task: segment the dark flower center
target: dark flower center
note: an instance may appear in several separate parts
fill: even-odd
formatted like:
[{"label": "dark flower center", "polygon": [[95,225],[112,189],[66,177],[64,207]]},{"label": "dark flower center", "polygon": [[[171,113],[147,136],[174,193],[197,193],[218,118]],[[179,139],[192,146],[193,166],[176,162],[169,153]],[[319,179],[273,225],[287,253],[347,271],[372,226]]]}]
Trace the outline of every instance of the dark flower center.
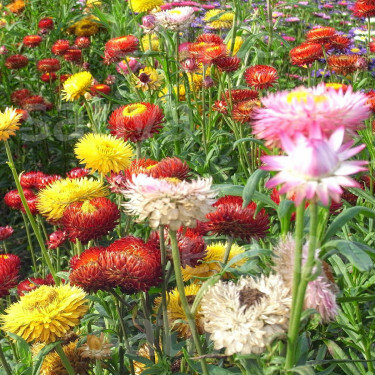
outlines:
[{"label": "dark flower center", "polygon": [[143,83],[147,83],[151,81],[150,79],[150,75],[149,75],[145,73],[141,73],[139,76],[139,80]]},{"label": "dark flower center", "polygon": [[239,298],[241,306],[246,306],[246,309],[259,302],[266,294],[262,292],[257,289],[254,289],[249,287],[245,287],[238,293],[240,294]]}]

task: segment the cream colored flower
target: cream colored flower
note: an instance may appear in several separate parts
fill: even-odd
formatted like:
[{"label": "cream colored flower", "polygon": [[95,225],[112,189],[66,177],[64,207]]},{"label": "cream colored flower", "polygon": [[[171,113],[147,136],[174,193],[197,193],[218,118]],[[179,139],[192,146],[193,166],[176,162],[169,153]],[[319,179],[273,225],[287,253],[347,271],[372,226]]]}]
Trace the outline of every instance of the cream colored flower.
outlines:
[{"label": "cream colored flower", "polygon": [[237,353],[246,354],[258,354],[264,351],[266,345],[270,343],[275,334],[286,332],[288,325],[289,314],[291,302],[290,289],[284,286],[282,278],[278,275],[271,275],[266,278],[263,274],[258,280],[248,277],[241,278],[237,283],[220,281],[208,290],[204,296],[201,303],[204,327],[205,331],[211,334],[210,338],[214,342],[214,346],[217,350],[225,348],[225,354],[230,355]]},{"label": "cream colored flower", "polygon": [[166,29],[176,31],[185,29],[190,26],[195,17],[194,10],[192,7],[188,7],[177,7],[173,9],[169,10],[162,11],[155,14],[156,23]]}]

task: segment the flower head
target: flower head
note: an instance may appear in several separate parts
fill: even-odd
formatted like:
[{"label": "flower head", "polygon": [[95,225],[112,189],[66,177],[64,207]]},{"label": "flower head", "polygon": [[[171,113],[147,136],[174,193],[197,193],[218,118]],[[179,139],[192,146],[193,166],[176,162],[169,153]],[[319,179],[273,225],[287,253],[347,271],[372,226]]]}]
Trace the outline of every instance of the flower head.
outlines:
[{"label": "flower head", "polygon": [[60,68],[60,63],[58,59],[54,58],[50,58],[46,59],[43,59],[38,61],[37,65],[37,69],[42,72],[55,72],[59,70]]},{"label": "flower head", "polygon": [[17,54],[18,55],[13,55],[7,58],[5,62],[5,66],[9,69],[20,69],[28,65],[28,59],[26,56]]},{"label": "flower head", "polygon": [[163,0],[130,0],[129,2],[131,10],[136,13],[147,12],[163,4]]},{"label": "flower head", "polygon": [[38,341],[48,343],[53,342],[60,339],[79,323],[80,320],[87,311],[88,307],[85,300],[86,294],[79,288],[68,285],[56,286],[51,286],[43,285],[20,298],[19,302],[14,303],[5,310],[7,314],[1,316],[2,323],[2,329],[16,334],[24,338],[27,342]]},{"label": "flower head", "polygon": [[357,55],[332,55],[328,57],[327,62],[329,69],[334,70],[336,74],[347,75],[354,72],[358,70],[362,70],[366,69],[368,64],[365,58],[361,56]]},{"label": "flower head", "polygon": [[263,89],[267,88],[272,87],[278,78],[277,71],[276,69],[270,66],[262,65],[257,65],[247,69],[245,72],[245,79],[248,85],[257,89]]},{"label": "flower head", "polygon": [[92,84],[93,78],[90,72],[83,71],[85,72],[80,72],[72,75],[64,82],[63,87],[63,98],[67,101],[73,101],[78,99],[82,96],[88,91]]},{"label": "flower head", "polygon": [[23,43],[26,47],[33,48],[37,47],[42,41],[42,37],[38,35],[28,35],[24,37],[23,42]]},{"label": "flower head", "polygon": [[213,29],[228,29],[232,27],[234,18],[234,13],[230,11],[228,11],[217,9],[210,9],[205,15],[203,19],[206,23],[207,21],[207,26]]},{"label": "flower head", "polygon": [[17,293],[20,297],[31,291],[36,289],[41,285],[51,285],[49,281],[45,279],[41,278],[31,278],[24,280],[17,285]]},{"label": "flower head", "polygon": [[20,259],[18,256],[11,254],[1,254],[0,257],[0,299],[8,295],[9,295],[9,290],[13,288],[17,285],[19,275],[20,265]]},{"label": "flower head", "polygon": [[310,64],[316,60],[323,57],[323,50],[321,45],[317,43],[303,43],[298,46],[293,48],[290,52],[290,57],[293,64],[301,66]]},{"label": "flower head", "polygon": [[2,227],[0,227],[0,241],[3,241],[12,236],[14,229],[10,226],[6,225],[8,226]]},{"label": "flower head", "polygon": [[146,67],[142,69],[141,68],[138,74],[138,75],[133,77],[136,87],[139,88],[144,91],[151,90],[157,90],[161,85],[163,77],[157,70],[151,67]]},{"label": "flower head", "polygon": [[103,359],[110,358],[111,354],[111,350],[112,345],[106,341],[104,337],[104,333],[102,332],[99,338],[95,335],[87,335],[87,343],[80,347],[80,353],[81,357],[85,358],[98,359]]},{"label": "flower head", "polygon": [[186,181],[178,182],[156,179],[140,173],[138,176],[133,177],[132,182],[129,182],[127,190],[123,191],[124,196],[130,200],[123,205],[127,213],[133,215],[138,215],[140,221],[148,218],[151,228],[156,229],[160,225],[168,225],[170,229],[177,231],[181,226],[192,227],[196,227],[196,220],[206,221],[206,214],[214,210],[211,205],[214,203],[215,192],[211,190],[211,179],[200,179],[189,182]]},{"label": "flower head", "polygon": [[41,214],[49,220],[59,220],[62,216],[67,206],[75,202],[82,202],[94,198],[106,196],[108,192],[101,182],[91,179],[86,178],[76,179],[68,179],[62,179],[54,182],[38,193],[38,201],[37,206]]},{"label": "flower head", "polygon": [[110,39],[105,46],[105,62],[108,64],[122,59],[126,57],[130,53],[136,51],[138,47],[139,41],[135,36],[131,35],[125,35],[127,36],[122,36]]},{"label": "flower head", "polygon": [[155,19],[156,17],[155,23],[167,29],[175,31],[186,29],[191,23],[195,17],[194,12],[194,8],[190,7],[176,7],[170,10],[162,11],[155,14]]},{"label": "flower head", "polygon": [[291,301],[290,290],[285,286],[280,276],[274,274],[266,278],[263,274],[258,280],[248,277],[241,278],[238,283],[220,281],[206,292],[201,302],[202,316],[205,331],[210,333],[210,337],[214,344],[214,348],[218,350],[224,348],[227,355],[238,353],[243,354],[258,354],[263,352],[272,339],[273,335],[287,331]]},{"label": "flower head", "polygon": [[281,140],[283,148],[287,154],[286,156],[263,156],[261,160],[267,164],[261,169],[276,171],[280,171],[277,175],[269,180],[265,187],[272,188],[278,185],[283,184],[280,190],[280,194],[286,193],[290,195],[296,194],[295,202],[298,206],[303,199],[319,199],[324,205],[328,205],[330,197],[336,202],[338,202],[343,191],[341,187],[359,187],[358,183],[348,176],[364,170],[363,166],[368,163],[364,161],[348,161],[346,160],[361,151],[366,145],[362,145],[352,148],[354,140],[342,145],[344,134],[344,128],[340,127],[331,135],[329,139],[315,138],[307,138],[301,134],[298,134],[294,142],[286,135],[282,136]]},{"label": "flower head", "polygon": [[0,112],[0,141],[6,140],[11,136],[15,135],[15,133],[19,128],[22,115],[17,113],[15,109],[7,107],[4,111],[5,112]]}]

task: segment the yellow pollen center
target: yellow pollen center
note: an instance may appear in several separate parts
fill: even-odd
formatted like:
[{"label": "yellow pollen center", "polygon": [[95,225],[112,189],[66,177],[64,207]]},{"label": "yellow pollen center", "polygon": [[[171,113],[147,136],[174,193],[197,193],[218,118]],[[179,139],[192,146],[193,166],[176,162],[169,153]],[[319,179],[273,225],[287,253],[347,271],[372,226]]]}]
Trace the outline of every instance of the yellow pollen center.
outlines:
[{"label": "yellow pollen center", "polygon": [[339,83],[328,83],[327,82],[326,87],[335,89],[336,90],[337,90],[343,87],[343,85]]},{"label": "yellow pollen center", "polygon": [[123,116],[133,117],[144,113],[147,109],[147,108],[145,105],[141,104],[132,104],[134,105],[130,105],[124,108],[123,113],[122,111]]},{"label": "yellow pollen center", "polygon": [[27,310],[31,311],[36,309],[39,311],[49,306],[58,296],[58,295],[57,291],[53,290],[54,289],[46,290],[46,288],[40,287],[33,292],[32,297],[27,300],[27,302],[24,298],[24,305]]},{"label": "yellow pollen center", "polygon": [[7,259],[10,257],[7,255],[0,255],[0,259]]},{"label": "yellow pollen center", "polygon": [[358,48],[352,48],[351,51],[352,52],[356,53],[354,52],[360,52],[360,49]]},{"label": "yellow pollen center", "polygon": [[291,104],[295,98],[298,102],[307,102],[308,98],[312,98],[316,104],[317,103],[323,102],[327,99],[325,95],[312,95],[312,94],[305,91],[301,91],[297,92],[292,92],[287,95],[286,99],[289,104]]},{"label": "yellow pollen center", "polygon": [[168,177],[164,179],[166,180],[166,181],[172,184],[177,185],[182,182],[181,181],[181,180],[175,177]]},{"label": "yellow pollen center", "polygon": [[178,14],[179,15],[183,13],[179,10],[172,10],[168,13],[173,14]]},{"label": "yellow pollen center", "polygon": [[85,200],[81,207],[81,211],[84,213],[93,213],[97,211],[97,208],[93,205],[91,204],[89,200]]}]

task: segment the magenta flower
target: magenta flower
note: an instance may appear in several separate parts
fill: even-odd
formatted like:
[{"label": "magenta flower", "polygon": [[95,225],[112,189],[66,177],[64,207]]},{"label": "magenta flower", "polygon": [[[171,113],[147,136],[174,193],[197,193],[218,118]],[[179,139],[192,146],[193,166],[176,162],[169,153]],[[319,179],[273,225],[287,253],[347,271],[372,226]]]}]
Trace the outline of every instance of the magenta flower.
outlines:
[{"label": "magenta flower", "polygon": [[292,140],[288,134],[281,135],[281,141],[282,147],[287,155],[285,156],[263,156],[261,160],[267,164],[261,169],[272,171],[280,171],[277,175],[270,179],[266,184],[266,188],[272,188],[281,184],[280,194],[286,193],[290,196],[295,194],[295,201],[296,205],[300,204],[303,199],[319,199],[324,205],[328,205],[330,198],[338,202],[343,191],[341,187],[359,187],[358,183],[348,176],[367,169],[362,166],[368,163],[365,161],[346,161],[351,157],[361,151],[366,145],[362,145],[352,148],[353,141],[342,144],[345,131],[344,127],[340,127],[331,135],[329,139],[325,139],[318,134],[310,139],[300,133],[295,136],[295,140]]},{"label": "magenta flower", "polygon": [[343,126],[346,134],[353,135],[363,127],[363,121],[369,117],[370,113],[369,106],[365,94],[359,92],[355,92],[349,87],[345,93],[341,90],[335,90],[322,84],[313,88],[299,87],[291,91],[284,91],[272,94],[262,99],[263,108],[257,109],[254,117],[255,121],[253,129],[258,138],[266,140],[266,145],[280,146],[280,134],[286,134],[293,140],[298,132],[308,136],[313,128],[320,127],[323,135],[328,137],[339,127]]}]

